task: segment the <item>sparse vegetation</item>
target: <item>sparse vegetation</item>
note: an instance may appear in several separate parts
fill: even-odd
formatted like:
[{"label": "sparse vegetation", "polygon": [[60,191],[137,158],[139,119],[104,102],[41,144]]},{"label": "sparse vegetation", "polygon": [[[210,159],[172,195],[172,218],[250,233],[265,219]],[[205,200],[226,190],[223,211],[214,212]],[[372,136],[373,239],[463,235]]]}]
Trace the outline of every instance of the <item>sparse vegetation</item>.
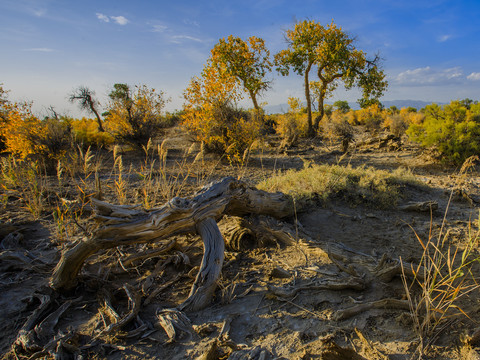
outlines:
[{"label": "sparse vegetation", "polygon": [[259,188],[270,192],[279,191],[291,195],[300,202],[308,202],[314,200],[328,201],[336,197],[347,199],[352,205],[357,205],[362,202],[385,208],[394,206],[401,197],[401,187],[408,184],[418,184],[412,173],[405,169],[400,168],[392,172],[380,170],[369,167],[358,167],[335,165],[317,165],[306,163],[304,169],[298,171],[290,170],[283,173],[279,173],[257,184]]},{"label": "sparse vegetation", "polygon": [[[480,261],[480,255],[476,249],[480,240],[480,216],[476,223],[469,223],[468,233],[460,244],[452,244],[446,222],[448,207],[437,235],[433,231],[433,222],[430,226],[428,238],[422,239],[415,231],[415,236],[423,251],[417,267],[411,269],[414,275],[414,280],[410,282],[405,275],[405,269],[403,269],[403,281],[412,316],[414,329],[419,339],[419,344],[417,348],[419,360],[428,352],[430,346],[435,342],[445,328],[461,315],[470,318],[469,310],[462,305],[462,300],[480,287],[473,267]],[[466,159],[458,177],[462,178],[478,157]],[[452,190],[450,202],[453,194]]]}]

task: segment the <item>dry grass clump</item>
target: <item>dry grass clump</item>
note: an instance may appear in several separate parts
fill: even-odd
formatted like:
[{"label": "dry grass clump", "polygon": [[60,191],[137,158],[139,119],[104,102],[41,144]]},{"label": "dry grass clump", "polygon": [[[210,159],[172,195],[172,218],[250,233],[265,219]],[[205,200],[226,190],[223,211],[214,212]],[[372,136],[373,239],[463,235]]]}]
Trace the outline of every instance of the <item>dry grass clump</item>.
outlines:
[{"label": "dry grass clump", "polygon": [[[430,222],[430,231],[427,239],[423,239],[415,232],[415,236],[423,251],[417,267],[411,269],[415,277],[412,281],[408,280],[403,270],[402,278],[406,295],[410,305],[410,310],[414,326],[414,330],[420,342],[417,348],[418,359],[422,359],[429,348],[444,331],[461,315],[469,318],[468,311],[461,302],[470,294],[480,288],[475,272],[473,268],[480,260],[478,249],[480,238],[480,215],[476,225],[469,224],[469,231],[463,243],[453,245],[448,237],[450,233],[446,228],[446,219],[451,199],[454,192],[453,189],[438,236],[432,233],[433,221]],[[466,177],[469,169],[473,168],[478,160],[478,156],[472,156],[466,160],[460,170],[456,186]]]},{"label": "dry grass clump", "polygon": [[401,196],[401,187],[408,184],[419,184],[412,173],[407,169],[399,168],[392,172],[363,166],[355,168],[350,165],[345,166],[337,165],[306,165],[301,171],[289,170],[283,173],[278,173],[258,184],[258,188],[271,192],[278,191],[288,194],[300,201],[308,201],[314,199],[325,201],[335,196],[339,196],[356,205],[362,202],[383,208],[395,205]]},{"label": "dry grass clump", "polygon": [[410,305],[410,312],[413,320],[414,330],[420,341],[417,350],[418,356],[421,360],[428,349],[445,330],[460,316],[465,316],[469,318],[467,309],[462,308],[462,300],[473,291],[478,289],[479,285],[472,270],[474,264],[480,260],[477,249],[480,238],[480,230],[471,228],[467,238],[460,248],[449,244],[448,237],[449,232],[441,232],[438,237],[433,237],[431,230],[428,239],[423,239],[415,233],[417,239],[423,250],[419,265],[413,271],[415,278],[410,283],[404,272],[402,277],[406,295]]}]

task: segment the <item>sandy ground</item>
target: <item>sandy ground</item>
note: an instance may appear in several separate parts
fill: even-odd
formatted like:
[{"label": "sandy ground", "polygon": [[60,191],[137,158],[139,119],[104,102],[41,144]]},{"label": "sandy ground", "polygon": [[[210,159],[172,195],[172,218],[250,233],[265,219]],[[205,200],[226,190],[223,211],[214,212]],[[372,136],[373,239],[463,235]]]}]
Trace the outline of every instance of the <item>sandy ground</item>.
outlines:
[{"label": "sandy ground", "polygon": [[[297,214],[297,218],[276,222],[277,226],[293,236],[290,244],[274,243],[265,247],[241,251],[227,251],[219,285],[211,305],[201,311],[186,314],[194,330],[191,334],[178,334],[176,341],[170,341],[165,331],[159,326],[156,314],[161,309],[173,308],[187,297],[202,255],[202,245],[197,235],[176,236],[177,245],[168,253],[122,269],[118,261],[130,254],[161,246],[165,241],[149,245],[136,245],[103,251],[89,259],[81,273],[77,287],[68,293],[56,294],[49,289],[48,280],[65,244],[57,240],[52,218],[48,214],[33,222],[19,205],[19,199],[11,197],[1,214],[2,257],[0,267],[0,352],[6,359],[27,358],[20,350],[12,352],[12,345],[28,318],[39,307],[41,295],[48,295],[53,299],[50,313],[69,300],[72,304],[60,317],[51,337],[70,334],[65,342],[70,358],[97,359],[400,359],[416,358],[415,352],[419,342],[409,310],[386,306],[364,310],[346,318],[338,318],[342,310],[384,299],[407,300],[401,277],[397,276],[385,283],[360,264],[335,262],[327,254],[338,247],[352,254],[359,254],[377,263],[383,257],[413,263],[421,261],[422,249],[415,233],[422,239],[428,238],[429,232],[437,233],[447,212],[444,232],[449,231],[448,242],[461,248],[473,222],[477,221],[480,196],[478,171],[460,180],[453,169],[446,169],[437,165],[420,149],[412,145],[403,145],[398,151],[372,143],[364,146],[359,138],[356,148],[343,157],[338,144],[315,141],[302,142],[298,147],[279,152],[275,147],[267,146],[253,153],[247,167],[235,168],[212,157],[214,172],[210,174],[213,180],[229,175],[239,176],[252,185],[276,171],[303,167],[304,161],[374,166],[381,169],[410,168],[422,184],[402,188],[402,199],[395,208],[379,209],[367,204],[351,204],[341,196]],[[468,316],[450,318],[436,333],[437,338],[424,357],[433,359],[479,359],[480,354],[464,340],[475,332],[479,318],[478,292],[473,292],[459,303]],[[129,302],[122,285],[128,283],[140,291],[149,275],[168,260],[168,265],[152,279],[149,289],[162,288],[158,295],[145,305],[146,293],[138,317],[119,332],[107,335],[100,333],[109,324],[101,294],[109,293],[113,307],[120,315],[128,313]],[[347,281],[352,275],[344,270],[351,265],[365,284],[365,289],[322,290],[317,284],[327,281]],[[170,164],[180,161],[185,141],[177,132],[168,140]],[[439,208],[432,213],[402,210],[402,205],[412,202],[436,201]],[[279,296],[271,288],[300,289],[291,296]],[[126,165],[141,162],[140,158],[124,156]],[[132,177],[129,187],[138,186]],[[193,182],[186,193],[196,189]],[[412,297],[419,290],[412,287]]]}]

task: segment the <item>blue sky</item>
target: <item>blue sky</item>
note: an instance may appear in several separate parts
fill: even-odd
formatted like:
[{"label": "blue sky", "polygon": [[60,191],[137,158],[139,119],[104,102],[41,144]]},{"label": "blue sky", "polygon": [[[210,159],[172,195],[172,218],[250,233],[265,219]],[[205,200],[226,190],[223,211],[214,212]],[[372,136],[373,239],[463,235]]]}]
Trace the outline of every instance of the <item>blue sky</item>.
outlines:
[{"label": "blue sky", "polygon": [[[384,59],[383,64],[390,86],[382,100],[401,100],[408,99],[443,102],[465,98],[480,99],[480,1],[406,0],[308,0],[302,1],[276,0],[209,1],[119,0],[0,0],[0,81],[5,89],[10,90],[9,100],[34,101],[34,112],[41,114],[50,104],[60,112],[76,116],[81,115],[75,106],[68,103],[66,95],[79,85],[86,85],[95,91],[104,106],[113,83],[145,84],[150,87],[163,90],[172,100],[168,106],[170,110],[181,108],[183,101],[181,95],[192,76],[199,75],[211,49],[218,40],[231,34],[244,38],[254,35],[264,39],[272,54],[286,47],[282,33],[300,20],[311,19],[326,25],[333,19],[335,23],[357,38],[357,46],[369,54],[379,52]],[[271,105],[286,103],[288,96],[303,97],[302,78],[296,75],[284,78],[272,72],[273,86],[260,100]],[[339,89],[329,101],[341,100],[356,101],[360,92]]]}]

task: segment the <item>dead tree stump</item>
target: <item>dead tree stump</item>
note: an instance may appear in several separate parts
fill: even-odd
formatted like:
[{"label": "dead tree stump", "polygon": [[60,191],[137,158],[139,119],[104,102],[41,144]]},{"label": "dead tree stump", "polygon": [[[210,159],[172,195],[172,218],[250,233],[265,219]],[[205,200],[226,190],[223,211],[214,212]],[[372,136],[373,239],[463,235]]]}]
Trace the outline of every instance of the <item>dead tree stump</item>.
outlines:
[{"label": "dead tree stump", "polygon": [[96,221],[101,225],[92,237],[77,242],[64,252],[50,279],[50,286],[56,290],[73,288],[76,283],[76,278],[86,259],[100,250],[125,245],[158,241],[174,235],[195,232],[199,233],[204,243],[204,253],[201,266],[188,298],[179,308],[183,310],[197,310],[206,306],[212,297],[222,267],[224,255],[224,241],[215,221],[224,215],[242,216],[250,213],[267,215],[277,218],[292,216],[294,212],[292,199],[281,193],[270,193],[259,190],[229,176],[218,182],[208,185],[191,198],[174,198],[161,207],[148,211],[142,210],[135,206],[120,206],[93,199],[92,203],[94,208]]}]

